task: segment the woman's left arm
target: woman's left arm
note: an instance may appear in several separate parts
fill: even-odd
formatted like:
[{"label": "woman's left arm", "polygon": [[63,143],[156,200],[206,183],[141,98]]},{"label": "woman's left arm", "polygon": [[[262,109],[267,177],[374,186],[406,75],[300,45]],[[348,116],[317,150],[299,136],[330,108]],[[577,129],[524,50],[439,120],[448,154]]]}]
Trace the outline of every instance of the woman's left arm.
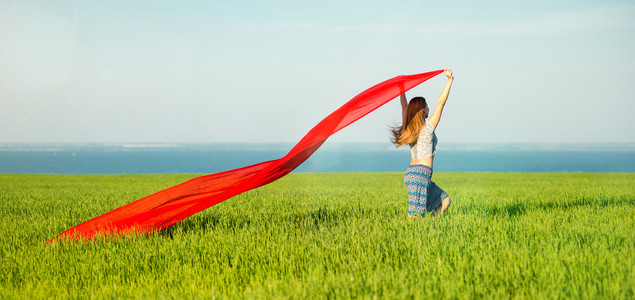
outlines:
[{"label": "woman's left arm", "polygon": [[405,123],[407,107],[407,99],[404,91],[404,93],[400,95],[400,99],[402,110],[402,127]]},{"label": "woman's left arm", "polygon": [[441,94],[438,99],[437,104],[434,111],[428,119],[428,123],[429,122],[436,128],[440,120],[443,109],[448,97],[454,78],[451,69],[445,69],[444,72],[448,79],[444,88]]}]

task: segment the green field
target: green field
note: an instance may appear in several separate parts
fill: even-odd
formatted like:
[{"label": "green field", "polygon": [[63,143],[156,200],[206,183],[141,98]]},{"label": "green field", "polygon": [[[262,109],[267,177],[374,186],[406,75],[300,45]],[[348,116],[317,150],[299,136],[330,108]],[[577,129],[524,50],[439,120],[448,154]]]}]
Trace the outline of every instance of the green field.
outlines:
[{"label": "green field", "polygon": [[444,216],[419,218],[411,221],[407,219],[407,193],[400,173],[349,173],[313,174],[293,173],[274,183],[230,199],[193,216],[165,231],[149,236],[46,246],[42,243],[74,225],[161,189],[191,179],[194,175],[0,175],[0,298],[90,297],[95,298],[384,298],[516,298],[633,299],[635,290],[635,174],[435,173],[433,179],[453,198],[452,206]]}]

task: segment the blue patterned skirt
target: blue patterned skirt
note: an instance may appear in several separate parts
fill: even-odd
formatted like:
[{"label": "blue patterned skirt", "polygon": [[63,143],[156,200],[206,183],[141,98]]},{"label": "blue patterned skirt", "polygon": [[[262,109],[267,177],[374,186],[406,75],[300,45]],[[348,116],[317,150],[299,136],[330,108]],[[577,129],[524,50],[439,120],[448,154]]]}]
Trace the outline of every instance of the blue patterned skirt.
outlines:
[{"label": "blue patterned skirt", "polygon": [[408,190],[409,197],[408,210],[408,214],[412,216],[420,215],[424,216],[427,212],[431,212],[438,208],[441,203],[444,199],[449,197],[444,191],[433,182],[431,180],[433,171],[430,167],[419,164],[417,165],[410,165],[407,169],[405,175],[404,182]]}]

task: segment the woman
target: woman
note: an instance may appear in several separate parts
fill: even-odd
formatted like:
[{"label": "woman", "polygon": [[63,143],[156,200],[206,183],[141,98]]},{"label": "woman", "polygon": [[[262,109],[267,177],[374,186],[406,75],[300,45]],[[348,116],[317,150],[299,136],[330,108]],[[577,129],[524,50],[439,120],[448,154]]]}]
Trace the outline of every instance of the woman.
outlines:
[{"label": "woman", "polygon": [[454,78],[450,69],[445,69],[444,72],[448,79],[444,88],[438,100],[433,114],[428,118],[429,109],[424,97],[414,97],[408,104],[405,93],[400,96],[402,111],[402,125],[394,127],[392,131],[393,136],[391,140],[397,147],[410,144],[412,161],[406,171],[404,181],[409,194],[408,216],[412,218],[419,215],[424,216],[427,212],[442,213],[447,210],[451,202],[449,196],[431,180],[434,155],[436,154],[437,138],[434,131],[438,124]]}]

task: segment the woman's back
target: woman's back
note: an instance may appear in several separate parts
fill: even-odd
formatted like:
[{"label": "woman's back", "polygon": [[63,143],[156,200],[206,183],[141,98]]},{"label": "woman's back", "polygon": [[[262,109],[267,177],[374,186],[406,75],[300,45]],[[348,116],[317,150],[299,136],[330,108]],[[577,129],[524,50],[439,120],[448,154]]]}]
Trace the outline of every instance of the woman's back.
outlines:
[{"label": "woman's back", "polygon": [[424,126],[420,132],[418,137],[415,142],[410,144],[411,156],[414,159],[420,159],[434,156],[436,154],[436,150],[437,138],[435,132],[434,133],[435,127],[429,122],[425,122]]}]

